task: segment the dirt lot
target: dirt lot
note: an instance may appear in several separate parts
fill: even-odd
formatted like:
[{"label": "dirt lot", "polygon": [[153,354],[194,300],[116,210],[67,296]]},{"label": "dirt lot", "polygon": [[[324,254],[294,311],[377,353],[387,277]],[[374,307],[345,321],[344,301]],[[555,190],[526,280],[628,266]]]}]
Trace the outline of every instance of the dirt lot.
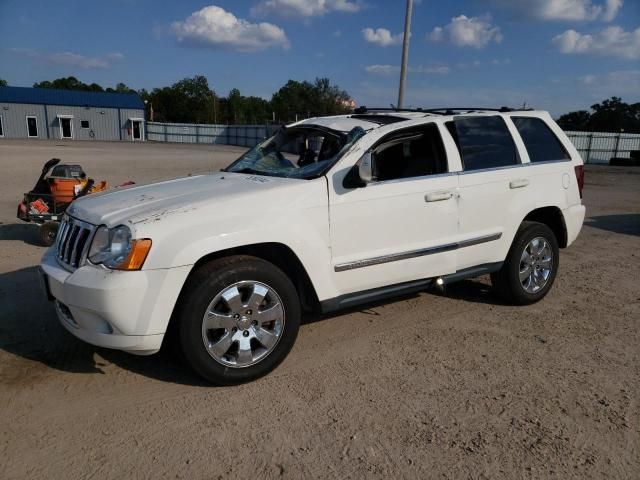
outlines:
[{"label": "dirt lot", "polygon": [[551,294],[539,304],[524,308],[505,307],[492,297],[485,278],[450,286],[444,294],[429,292],[310,322],[302,327],[294,350],[278,370],[257,382],[234,388],[210,388],[164,352],[152,357],[138,357],[85,345],[64,331],[38,288],[35,266],[43,252],[30,225],[16,225],[15,208],[22,192],[31,187],[43,162],[53,156],[80,163],[96,179],[147,181],[221,167],[239,154],[233,147],[75,143],[57,147],[55,142],[25,143],[0,142],[0,406],[0,469],[2,478],[293,478],[640,478],[640,169],[587,167],[585,201],[589,216],[577,243],[562,252],[560,273]]}]

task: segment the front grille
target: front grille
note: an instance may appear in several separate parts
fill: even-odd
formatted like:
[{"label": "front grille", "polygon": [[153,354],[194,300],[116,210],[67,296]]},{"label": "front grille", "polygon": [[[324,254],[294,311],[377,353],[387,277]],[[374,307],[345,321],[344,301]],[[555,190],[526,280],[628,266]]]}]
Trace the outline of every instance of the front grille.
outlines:
[{"label": "front grille", "polygon": [[95,226],[70,217],[65,217],[60,226],[56,241],[57,258],[59,263],[68,269],[75,269],[84,264],[94,230]]}]

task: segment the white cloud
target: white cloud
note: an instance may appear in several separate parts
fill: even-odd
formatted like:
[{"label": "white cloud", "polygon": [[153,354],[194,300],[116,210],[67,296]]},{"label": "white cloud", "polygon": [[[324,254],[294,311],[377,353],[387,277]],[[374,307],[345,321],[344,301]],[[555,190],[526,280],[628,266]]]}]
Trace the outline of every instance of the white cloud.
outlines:
[{"label": "white cloud", "polygon": [[186,45],[244,52],[250,52],[263,50],[273,47],[289,48],[290,45],[285,33],[280,27],[269,23],[251,23],[246,20],[238,18],[234,15],[217,6],[208,6],[191,14],[186,20],[172,23],[171,30],[176,36],[179,43]]},{"label": "white cloud", "polygon": [[[364,67],[366,72],[372,74],[386,76],[395,75],[400,72],[400,67],[395,65],[383,64],[376,64]],[[448,74],[450,71],[450,67],[446,65],[434,65],[428,66],[418,65],[417,67],[409,66],[408,70],[410,73],[429,74]]]},{"label": "white cloud", "polygon": [[260,17],[274,14],[282,17],[295,18],[307,18],[324,15],[331,12],[355,13],[361,10],[362,6],[359,1],[345,0],[261,0],[258,4],[251,8],[251,15]]},{"label": "white cloud", "polygon": [[436,27],[428,36],[430,40],[437,42],[442,41],[446,41],[458,46],[465,47],[482,48],[493,42],[500,43],[503,37],[500,31],[499,27],[493,25],[491,16],[487,14],[479,17],[468,17],[464,15],[453,17],[450,23],[442,27]]},{"label": "white cloud", "polygon": [[118,61],[124,58],[123,53],[111,53],[100,56],[88,56],[68,51],[62,52],[48,53],[33,49],[18,48],[9,49],[12,53],[30,58],[37,62],[49,64],[76,67],[84,69],[107,69],[112,67],[114,62]]},{"label": "white cloud", "polygon": [[363,37],[367,42],[379,45],[384,47],[396,45],[400,45],[403,40],[403,32],[398,34],[394,35],[387,29],[383,28],[371,29],[373,28],[366,28],[362,30]]},{"label": "white cloud", "polygon": [[531,0],[525,1],[503,0],[490,0],[494,4],[512,10],[527,17],[545,20],[572,21],[591,21],[599,19],[605,21],[611,21],[615,18],[623,4],[623,0]]},{"label": "white cloud", "polygon": [[580,33],[574,30],[568,30],[552,39],[552,43],[557,46],[559,51],[566,54],[588,54],[608,56],[614,56],[629,59],[640,59],[640,27],[633,31],[628,32],[618,26],[612,26],[604,29],[594,35]]}]

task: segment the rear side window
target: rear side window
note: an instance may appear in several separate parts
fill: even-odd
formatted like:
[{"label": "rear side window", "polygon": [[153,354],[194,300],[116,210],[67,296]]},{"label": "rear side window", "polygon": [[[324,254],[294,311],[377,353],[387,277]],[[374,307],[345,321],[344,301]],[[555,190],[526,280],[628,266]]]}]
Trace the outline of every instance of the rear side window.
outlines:
[{"label": "rear side window", "polygon": [[456,143],[460,152],[464,170],[468,171],[509,166],[519,164],[520,160],[512,137],[502,117],[498,116],[462,117],[446,124]]},{"label": "rear side window", "polygon": [[523,140],[530,158],[530,162],[539,162],[563,160],[570,159],[570,157],[556,136],[544,121],[538,118],[526,117],[511,117]]}]

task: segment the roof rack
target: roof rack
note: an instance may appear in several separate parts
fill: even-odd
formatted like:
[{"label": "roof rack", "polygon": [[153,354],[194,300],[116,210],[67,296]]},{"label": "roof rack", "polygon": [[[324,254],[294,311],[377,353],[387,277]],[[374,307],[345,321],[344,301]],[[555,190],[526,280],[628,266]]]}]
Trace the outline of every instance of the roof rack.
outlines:
[{"label": "roof rack", "polygon": [[386,107],[378,107],[370,108],[365,106],[361,106],[354,109],[353,114],[361,114],[377,112],[408,112],[427,113],[431,113],[421,108],[411,109],[406,108]]},{"label": "roof rack", "polygon": [[365,106],[355,108],[353,114],[361,114],[377,112],[410,112],[443,115],[452,115],[458,112],[468,112],[491,111],[504,113],[518,111],[533,111],[533,108],[513,108],[504,106],[499,108],[471,107],[453,107],[431,108],[417,108],[415,109],[387,107],[379,108],[369,108]]},{"label": "roof rack", "polygon": [[446,115],[452,115],[458,112],[468,112],[491,111],[504,113],[508,112],[521,111],[532,111],[534,108],[513,108],[504,106],[499,108],[473,107],[449,107],[437,108],[423,109],[424,112]]}]

